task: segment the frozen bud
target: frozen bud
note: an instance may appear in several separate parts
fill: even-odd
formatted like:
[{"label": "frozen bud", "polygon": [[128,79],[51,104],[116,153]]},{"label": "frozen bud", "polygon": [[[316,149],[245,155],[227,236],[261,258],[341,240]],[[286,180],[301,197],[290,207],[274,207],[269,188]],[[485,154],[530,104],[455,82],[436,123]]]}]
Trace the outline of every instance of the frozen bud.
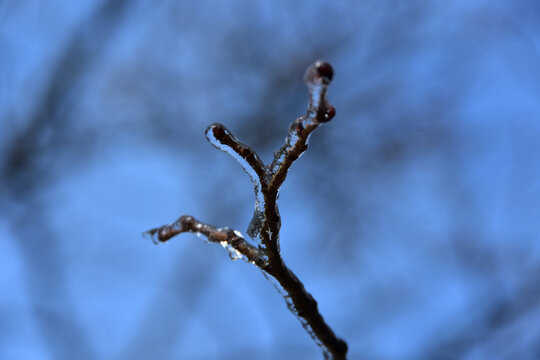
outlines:
[{"label": "frozen bud", "polygon": [[318,61],[315,63],[315,67],[319,76],[324,78],[329,82],[332,80],[333,76],[333,69],[331,65],[327,62],[323,61]]},{"label": "frozen bud", "polygon": [[223,125],[219,123],[215,123],[208,126],[208,127],[206,131],[207,137],[209,132],[212,132],[213,136],[218,139],[221,139],[225,136],[226,132]]},{"label": "frozen bud", "polygon": [[322,119],[319,121],[323,122],[327,122],[331,120],[335,117],[336,112],[335,108],[331,105],[328,105],[325,110]]},{"label": "frozen bud", "polygon": [[314,83],[322,81],[325,85],[329,84],[333,77],[333,69],[331,65],[327,62],[321,60],[317,61],[307,69],[304,79],[306,83]]}]

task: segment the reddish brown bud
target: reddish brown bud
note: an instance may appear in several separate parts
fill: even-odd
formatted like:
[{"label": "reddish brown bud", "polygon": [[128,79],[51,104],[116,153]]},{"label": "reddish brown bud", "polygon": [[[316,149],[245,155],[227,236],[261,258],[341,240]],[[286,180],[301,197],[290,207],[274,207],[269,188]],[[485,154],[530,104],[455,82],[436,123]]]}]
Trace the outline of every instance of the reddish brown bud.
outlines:
[{"label": "reddish brown bud", "polygon": [[319,60],[314,63],[307,69],[304,77],[304,81],[309,84],[312,83],[323,80],[322,81],[323,84],[328,85],[332,79],[334,74],[332,66],[327,62]]},{"label": "reddish brown bud", "polygon": [[211,124],[212,131],[214,135],[217,139],[222,139],[225,135],[225,131],[222,125],[220,124],[213,124],[212,126]]},{"label": "reddish brown bud", "polygon": [[329,82],[332,80],[334,71],[333,70],[332,66],[327,62],[323,61],[318,61],[315,63],[315,67],[317,71],[318,75],[324,78]]},{"label": "reddish brown bud", "polygon": [[336,112],[335,108],[331,105],[328,105],[325,110],[323,117],[322,122],[327,122],[331,120],[335,116]]}]

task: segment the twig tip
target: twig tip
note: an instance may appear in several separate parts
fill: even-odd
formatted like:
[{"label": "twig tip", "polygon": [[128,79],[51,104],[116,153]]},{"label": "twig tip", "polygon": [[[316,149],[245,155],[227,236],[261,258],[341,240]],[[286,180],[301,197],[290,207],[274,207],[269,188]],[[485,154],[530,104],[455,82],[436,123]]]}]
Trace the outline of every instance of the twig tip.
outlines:
[{"label": "twig tip", "polygon": [[332,81],[334,74],[333,68],[330,63],[322,60],[317,60],[307,69],[305,74],[304,79],[306,83],[314,83],[320,81],[326,85],[327,85]]}]

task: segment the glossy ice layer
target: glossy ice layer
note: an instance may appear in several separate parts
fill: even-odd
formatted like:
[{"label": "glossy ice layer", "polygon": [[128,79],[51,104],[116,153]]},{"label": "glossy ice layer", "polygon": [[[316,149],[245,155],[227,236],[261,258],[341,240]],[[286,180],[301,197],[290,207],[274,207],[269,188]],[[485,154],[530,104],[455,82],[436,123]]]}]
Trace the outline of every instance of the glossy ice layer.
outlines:
[{"label": "glossy ice layer", "polygon": [[[239,143],[229,131],[217,124],[213,124],[207,128],[205,134],[208,141],[216,148],[229,154],[240,164],[243,169],[249,176],[253,184],[255,196],[255,207],[254,214],[247,231],[248,235],[253,238],[256,238],[258,233],[259,233],[262,222],[265,201],[262,191],[262,184],[260,176],[246,158],[246,154],[239,155],[238,148],[245,145]],[[215,136],[215,132],[218,127],[220,131],[224,132],[227,142],[223,139],[219,139]],[[231,144],[237,146],[236,150]]]},{"label": "glossy ice layer", "polygon": [[247,262],[249,262],[247,258],[247,257],[242,254],[232,246],[225,241],[221,241],[223,242],[220,242],[221,246],[226,249],[229,253],[229,256],[231,260],[235,261],[241,259]]},{"label": "glossy ice layer", "polygon": [[263,274],[268,281],[272,283],[275,288],[283,297],[285,301],[288,308],[293,314],[301,323],[303,327],[310,336],[322,350],[324,355],[325,359],[331,359],[331,353],[327,347],[322,343],[315,333],[313,329],[305,318],[301,314],[296,307],[292,298],[288,291],[281,285],[277,279],[268,273],[264,271],[262,271]]}]

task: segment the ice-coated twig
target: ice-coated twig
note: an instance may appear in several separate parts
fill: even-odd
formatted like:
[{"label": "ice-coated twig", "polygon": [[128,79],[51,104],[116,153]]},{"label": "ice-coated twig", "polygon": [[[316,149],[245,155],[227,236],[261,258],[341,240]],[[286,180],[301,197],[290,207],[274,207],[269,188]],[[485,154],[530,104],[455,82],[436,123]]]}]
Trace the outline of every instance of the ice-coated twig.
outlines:
[{"label": "ice-coated twig", "polygon": [[335,108],[328,103],[326,97],[327,89],[333,77],[333,70],[330,64],[326,62],[318,61],[307,69],[304,79],[309,91],[309,100],[308,109],[305,115],[295,120],[289,127],[289,131],[284,144],[274,155],[274,161],[267,166],[267,172],[270,179],[267,191],[264,193],[265,199],[265,205],[262,228],[260,233],[261,243],[266,246],[265,252],[268,257],[269,266],[264,271],[278,282],[273,284],[282,292],[289,308],[300,320],[305,329],[322,349],[326,359],[346,359],[347,345],[342,339],[338,338],[325,321],[318,309],[318,305],[310,293],[306,291],[303,284],[285,264],[281,258],[279,243],[279,234],[281,222],[277,204],[278,192],[286,177],[288,171],[293,162],[306,150],[310,134],[321,124],[330,121],[335,115]]},{"label": "ice-coated twig", "polygon": [[328,86],[333,78],[333,70],[329,63],[318,61],[308,68],[305,74],[304,79],[309,91],[309,100],[308,109],[305,115],[298,118],[289,126],[289,131],[284,144],[279,150],[274,153],[274,158],[267,170],[271,179],[269,185],[270,191],[277,191],[284,181],[288,170],[292,164],[307,148],[307,144],[310,134],[321,124],[330,121],[335,115],[335,108],[327,102],[326,95]]},{"label": "ice-coated twig", "polygon": [[203,223],[191,216],[187,215],[183,215],[176,221],[170,224],[149,230],[143,234],[150,236],[154,243],[164,242],[181,233],[187,232],[201,234],[207,237],[208,241],[221,244],[231,252],[231,257],[236,259],[244,256],[247,261],[251,262],[260,267],[266,266],[266,260],[264,254],[256,247],[248,243],[239,232],[228,228],[220,228]]},{"label": "ice-coated twig", "polygon": [[214,123],[206,129],[205,134],[209,142],[215,147],[223,151],[228,153],[235,158],[250,177],[254,185],[258,187],[262,190],[266,185],[266,174],[263,161],[260,158],[250,147],[242,143],[222,124],[218,123]]},{"label": "ice-coated twig", "polygon": [[266,171],[264,164],[256,152],[246,145],[242,143],[222,124],[218,123],[214,123],[206,129],[205,134],[208,141],[216,148],[229,154],[241,165],[245,172],[249,175],[254,187],[255,199],[255,207],[253,216],[247,231],[248,235],[252,238],[256,239],[259,234],[262,223],[264,204],[264,194],[267,188],[268,181]]},{"label": "ice-coated twig", "polygon": [[232,259],[243,258],[257,266],[283,296],[289,309],[300,321],[309,334],[321,348],[325,359],[346,359],[347,345],[342,339],[338,338],[319,312],[317,303],[298,278],[285,264],[281,256],[279,242],[279,234],[281,223],[277,202],[279,190],[285,179],[290,166],[297,160],[306,149],[310,134],[320,125],[331,120],[335,115],[335,110],[326,99],[327,89],[333,77],[333,70],[329,62],[317,61],[307,69],[304,78],[309,91],[309,102],[306,114],[295,120],[289,127],[289,131],[284,144],[274,155],[273,161],[265,166],[259,156],[248,146],[237,140],[232,133],[221,124],[217,123],[209,126],[206,131],[206,137],[213,146],[232,155],[249,175],[253,183],[256,197],[254,216],[248,228],[248,235],[259,244],[257,248],[244,239],[238,231],[225,228],[218,228],[201,222],[188,215],[181,216],[176,222],[146,232],[156,243],[163,242],[180,233],[187,232],[202,234],[212,242],[219,243],[228,249]]}]

